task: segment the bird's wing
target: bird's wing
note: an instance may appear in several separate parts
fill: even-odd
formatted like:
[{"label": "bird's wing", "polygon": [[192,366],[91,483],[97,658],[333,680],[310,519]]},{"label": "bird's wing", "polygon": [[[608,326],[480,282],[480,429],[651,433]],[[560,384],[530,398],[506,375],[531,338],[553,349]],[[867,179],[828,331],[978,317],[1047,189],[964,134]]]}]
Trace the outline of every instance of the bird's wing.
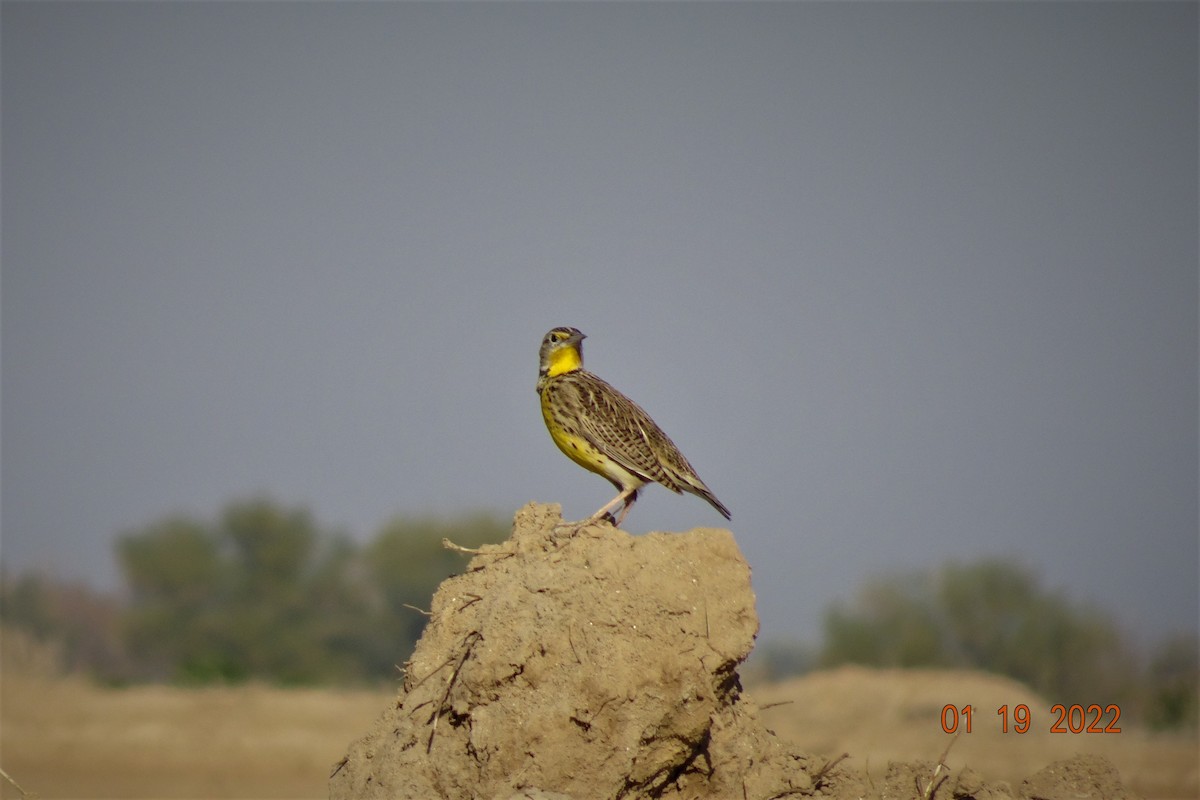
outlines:
[{"label": "bird's wing", "polygon": [[625,468],[649,481],[657,482],[677,492],[681,489],[668,468],[664,469],[662,458],[665,453],[683,459],[669,438],[638,405],[600,378],[588,373],[580,376],[576,385],[581,394],[579,401],[588,411],[581,420],[584,433],[603,454]]}]

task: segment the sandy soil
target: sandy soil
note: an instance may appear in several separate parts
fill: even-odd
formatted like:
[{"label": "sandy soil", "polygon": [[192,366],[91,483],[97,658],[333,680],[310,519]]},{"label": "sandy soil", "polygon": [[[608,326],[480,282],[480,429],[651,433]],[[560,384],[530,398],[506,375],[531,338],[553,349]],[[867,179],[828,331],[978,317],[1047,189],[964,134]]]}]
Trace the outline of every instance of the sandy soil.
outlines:
[{"label": "sandy soil", "polygon": [[[1200,742],[1195,735],[1155,734],[1125,723],[1120,733],[1052,733],[1058,714],[1050,711],[1052,704],[1023,685],[1004,677],[978,672],[939,670],[876,670],[858,667],[844,667],[753,689],[753,697],[764,707],[763,720],[774,732],[804,751],[850,754],[848,764],[868,770],[876,780],[885,773],[889,761],[935,761],[954,738],[946,762],[956,773],[968,767],[989,783],[1006,782],[1017,791],[1026,776],[1053,763],[1081,755],[1103,757],[1112,763],[1131,792],[1146,798],[1200,798]],[[972,731],[950,738],[942,731],[940,715],[946,704],[973,706]],[[1011,710],[1022,703],[1030,709],[1029,728],[1025,734],[1016,733]],[[1008,705],[1009,728],[1006,734],[998,708]]]},{"label": "sandy soil", "polygon": [[[5,675],[0,684],[0,766],[29,791],[45,798],[327,798],[330,764],[394,702],[395,691],[284,690],[262,687],[193,690],[158,687],[118,690],[99,688],[78,680],[45,680]],[[909,705],[926,676],[855,669],[815,674],[772,687],[759,687],[750,693],[759,703],[793,701],[762,712],[766,725],[805,751],[831,754],[850,753],[849,764],[867,767],[880,787],[889,761],[935,760],[944,746],[938,724]],[[1200,797],[1200,741],[1193,737],[1150,735],[1132,728],[1117,736],[1049,736],[1048,746],[1104,755],[1116,765],[1124,782],[1141,797],[1162,799]],[[955,772],[969,764],[986,781],[1007,781],[1018,787],[1021,778],[1067,755],[1012,737],[989,735],[977,728],[973,735],[960,737],[946,760]],[[992,675],[959,672],[941,674],[937,690],[980,699],[1008,681]],[[882,699],[867,711],[855,707],[862,698],[898,698],[893,704]],[[0,779],[0,799],[19,798],[20,794]]]},{"label": "sandy soil", "polygon": [[[1048,702],[1009,680],[978,673],[841,669],[743,692],[735,675],[757,628],[748,569],[729,532],[713,530],[632,537],[606,527],[564,531],[553,507],[531,506],[521,512],[513,539],[477,556],[435,597],[433,617],[398,692],[299,691],[252,687],[187,690],[163,687],[105,689],[6,663],[0,677],[0,767],[39,798],[161,798],[578,797],[773,797],[918,797],[950,740],[938,723],[943,705],[974,706],[973,731],[954,740],[935,798],[1200,797],[1197,738],[1149,735],[1124,725],[1120,734],[1051,734]],[[1026,704],[1034,716],[1029,734],[1002,733],[996,708]],[[0,799],[22,796],[0,780]],[[829,771],[821,768],[844,752],[850,755]]]},{"label": "sandy soil", "polygon": [[[192,690],[164,687],[102,689],[76,679],[49,680],[5,674],[0,684],[0,766],[27,791],[44,798],[326,798],[329,765],[346,743],[369,726],[393,692],[341,692],[329,690],[281,690],[257,686]],[[20,793],[0,779],[0,798],[20,798]]]}]

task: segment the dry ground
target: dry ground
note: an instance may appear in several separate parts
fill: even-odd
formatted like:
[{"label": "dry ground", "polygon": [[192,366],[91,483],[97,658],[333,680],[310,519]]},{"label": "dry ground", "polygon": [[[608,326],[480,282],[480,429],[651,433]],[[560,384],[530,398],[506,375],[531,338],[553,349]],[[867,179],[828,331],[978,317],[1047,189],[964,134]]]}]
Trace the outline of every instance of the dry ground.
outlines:
[{"label": "dry ground", "polygon": [[[1121,733],[1054,733],[1050,730],[1058,715],[1050,712],[1051,704],[1023,685],[1006,678],[983,673],[940,670],[875,670],[857,667],[845,667],[750,690],[756,702],[765,707],[762,719],[773,732],[808,752],[850,753],[850,764],[867,767],[872,775],[882,775],[888,761],[937,760],[951,739],[942,729],[939,718],[944,705],[973,706],[972,733],[961,732],[954,741],[946,763],[955,772],[969,766],[989,781],[1005,781],[1019,790],[1021,779],[1051,763],[1081,754],[1104,756],[1116,766],[1127,788],[1147,799],[1200,798],[1200,742],[1195,735],[1152,735],[1124,721]],[[1011,710],[1021,703],[1031,709],[1028,733],[1016,734],[1009,717],[1010,731],[1004,734],[997,710],[1006,704]]]},{"label": "dry ground", "polygon": [[[0,766],[27,791],[45,798],[325,798],[330,764],[340,756],[347,743],[369,727],[393,694],[387,691],[281,690],[258,686],[231,688],[182,689],[157,686],[104,690],[75,679],[41,680],[7,674],[0,683]],[[7,784],[0,791],[5,800],[21,796]]]},{"label": "dry ground", "polygon": [[[6,670],[0,681],[0,766],[29,792],[44,798],[326,798],[329,768],[345,751],[347,744],[367,730],[394,696],[391,691],[280,690],[260,686],[190,690],[162,687],[102,689],[70,677],[47,680]],[[888,760],[936,760],[947,743],[936,716],[946,703],[976,705],[972,734],[960,736],[947,761],[954,771],[969,765],[986,778],[1013,781],[1074,752],[1104,755],[1117,766],[1126,785],[1146,798],[1200,797],[1198,743],[1195,737],[1151,736],[1126,726],[1121,734],[1050,734],[1045,703],[1017,683],[977,673],[874,671],[854,668],[816,674],[770,687],[751,687],[750,696],[761,705],[780,703],[762,713],[768,726],[806,751],[834,754],[845,752],[875,775],[882,775]],[[995,707],[1027,703],[1034,712],[1034,729],[1024,736],[1000,733]],[[21,797],[6,783],[0,790],[0,799]]]}]

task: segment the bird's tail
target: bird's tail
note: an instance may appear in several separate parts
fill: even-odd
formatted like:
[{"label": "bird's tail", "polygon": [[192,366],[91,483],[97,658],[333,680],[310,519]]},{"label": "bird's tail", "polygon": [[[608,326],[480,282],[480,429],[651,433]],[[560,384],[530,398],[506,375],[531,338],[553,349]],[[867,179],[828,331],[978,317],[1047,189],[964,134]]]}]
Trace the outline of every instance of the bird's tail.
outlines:
[{"label": "bird's tail", "polygon": [[728,520],[731,520],[731,512],[716,497],[707,487],[701,483],[700,485],[686,487],[691,491],[704,499]]}]

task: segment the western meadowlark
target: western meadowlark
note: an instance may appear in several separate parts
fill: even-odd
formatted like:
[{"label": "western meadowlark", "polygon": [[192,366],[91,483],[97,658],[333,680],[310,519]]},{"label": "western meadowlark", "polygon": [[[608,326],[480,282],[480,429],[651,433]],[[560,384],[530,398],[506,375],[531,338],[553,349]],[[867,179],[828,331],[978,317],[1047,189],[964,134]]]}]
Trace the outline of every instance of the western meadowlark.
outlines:
[{"label": "western meadowlark", "polygon": [[[686,491],[704,498],[728,520],[731,513],[711,492],[671,440],[640,407],[605,381],[583,369],[582,341],[586,336],[574,327],[557,327],[548,332],[542,341],[537,389],[545,422],[555,444],[572,460],[584,468],[603,476],[617,487],[619,494],[589,518],[596,519],[607,516],[619,526],[637,499],[639,490],[648,483],[656,482],[677,493]],[[613,518],[612,513],[622,502],[624,506],[619,517]]]}]

